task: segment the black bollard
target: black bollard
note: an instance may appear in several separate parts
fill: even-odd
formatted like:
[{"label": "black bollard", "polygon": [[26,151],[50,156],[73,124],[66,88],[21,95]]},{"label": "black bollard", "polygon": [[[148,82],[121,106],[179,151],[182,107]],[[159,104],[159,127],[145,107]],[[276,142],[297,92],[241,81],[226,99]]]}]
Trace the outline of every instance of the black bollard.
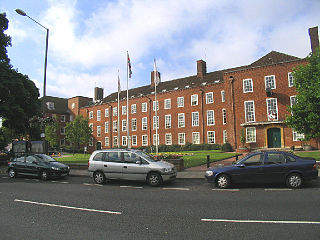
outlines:
[{"label": "black bollard", "polygon": [[211,167],[210,166],[210,157],[211,156],[207,155],[207,168]]}]

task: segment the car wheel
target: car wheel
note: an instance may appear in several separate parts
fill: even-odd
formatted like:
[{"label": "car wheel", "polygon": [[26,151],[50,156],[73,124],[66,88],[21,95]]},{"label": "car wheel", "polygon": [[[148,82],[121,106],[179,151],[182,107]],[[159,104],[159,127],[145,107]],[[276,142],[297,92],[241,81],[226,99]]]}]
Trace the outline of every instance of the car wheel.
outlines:
[{"label": "car wheel", "polygon": [[303,180],[300,174],[296,173],[294,173],[290,174],[287,178],[286,183],[289,188],[300,188],[302,186],[303,182]]},{"label": "car wheel", "polygon": [[93,178],[95,182],[95,183],[100,184],[101,184],[105,183],[106,179],[104,173],[97,171],[99,172],[94,172],[93,177]]},{"label": "car wheel", "polygon": [[11,178],[15,178],[17,175],[16,171],[12,168],[10,168],[8,172],[9,177]]},{"label": "car wheel", "polygon": [[156,173],[150,173],[149,175],[148,173],[147,180],[148,184],[154,187],[158,186],[162,184],[162,178],[160,174]]},{"label": "car wheel", "polygon": [[44,171],[41,172],[40,175],[41,180],[46,181],[48,178],[48,172],[44,170]]},{"label": "car wheel", "polygon": [[216,181],[216,186],[221,189],[225,189],[229,187],[231,183],[230,177],[228,175],[222,174],[223,175],[219,175]]}]

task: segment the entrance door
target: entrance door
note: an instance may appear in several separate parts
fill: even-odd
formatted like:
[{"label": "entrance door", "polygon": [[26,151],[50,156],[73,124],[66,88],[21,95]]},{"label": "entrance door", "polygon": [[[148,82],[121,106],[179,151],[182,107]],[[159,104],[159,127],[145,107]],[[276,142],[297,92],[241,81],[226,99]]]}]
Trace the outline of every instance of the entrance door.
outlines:
[{"label": "entrance door", "polygon": [[96,145],[96,150],[101,150],[102,149],[102,145],[101,142],[97,142]]},{"label": "entrance door", "polygon": [[268,148],[281,148],[281,132],[280,128],[271,128],[267,130],[268,140]]}]

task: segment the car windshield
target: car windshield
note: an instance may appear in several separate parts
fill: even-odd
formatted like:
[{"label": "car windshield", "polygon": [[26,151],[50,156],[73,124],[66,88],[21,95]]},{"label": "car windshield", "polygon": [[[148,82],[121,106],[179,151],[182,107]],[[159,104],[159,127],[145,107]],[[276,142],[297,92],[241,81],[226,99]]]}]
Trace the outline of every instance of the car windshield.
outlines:
[{"label": "car windshield", "polygon": [[151,162],[156,162],[156,160],[151,157],[143,152],[141,151],[137,151],[136,154]]},{"label": "car windshield", "polygon": [[40,161],[43,162],[56,162],[56,160],[49,156],[44,154],[38,154],[34,156]]}]

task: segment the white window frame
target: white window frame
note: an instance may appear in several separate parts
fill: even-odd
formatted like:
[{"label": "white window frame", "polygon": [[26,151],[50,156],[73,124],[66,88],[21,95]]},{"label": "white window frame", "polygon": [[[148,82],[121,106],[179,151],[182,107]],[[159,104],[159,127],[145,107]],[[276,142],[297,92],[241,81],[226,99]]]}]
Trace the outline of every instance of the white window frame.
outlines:
[{"label": "white window frame", "polygon": [[113,123],[113,132],[117,132],[118,130],[118,124],[117,120],[114,120]]},{"label": "white window frame", "polygon": [[256,141],[256,127],[247,127],[246,130],[246,143],[255,143]]},{"label": "white window frame", "polygon": [[164,102],[164,109],[171,109],[171,98],[167,99],[165,99]]},{"label": "white window frame", "polygon": [[186,141],[185,143],[185,133],[178,133],[178,145],[185,145]]},{"label": "white window frame", "polygon": [[97,110],[97,121],[101,121],[101,110]]},{"label": "white window frame", "polygon": [[113,109],[113,116],[118,116],[118,109],[119,108],[115,107]]},{"label": "white window frame", "polygon": [[172,134],[170,133],[166,133],[165,136],[165,145],[172,145]]},{"label": "white window frame", "polygon": [[110,142],[109,144],[109,137],[105,137],[105,146],[109,146]]},{"label": "white window frame", "polygon": [[147,130],[148,128],[148,121],[147,117],[143,117],[142,120],[142,130]]},{"label": "white window frame", "polygon": [[193,94],[195,95],[191,95],[191,106],[197,106],[198,104],[198,94]]},{"label": "white window frame", "polygon": [[215,132],[216,131],[207,131],[207,138],[208,144],[215,144],[216,143]]},{"label": "white window frame", "polygon": [[165,115],[165,129],[170,129],[171,127],[171,115]]},{"label": "white window frame", "polygon": [[142,106],[142,112],[147,112],[147,102],[143,102],[141,106]]},{"label": "white window frame", "polygon": [[93,111],[90,111],[89,114],[89,119],[93,119]]},{"label": "white window frame", "polygon": [[[160,144],[159,138],[159,134],[153,134],[153,145],[155,146]],[[157,140],[157,144],[156,142]]]},{"label": "white window frame", "polygon": [[97,137],[101,137],[101,126],[97,126]]},{"label": "white window frame", "polygon": [[118,138],[119,137],[115,136],[113,138],[113,145],[114,147],[118,147]]},{"label": "white window frame", "polygon": [[105,111],[105,117],[109,117],[109,108],[106,108]]},{"label": "white window frame", "polygon": [[199,126],[199,112],[192,112],[192,125],[193,127],[198,126]]},{"label": "white window frame", "polygon": [[184,107],[184,97],[177,97],[177,106],[178,108],[183,107]]},{"label": "white window frame", "polygon": [[[267,108],[267,115],[268,121],[277,121],[279,116],[278,115],[278,111],[277,98],[268,98],[267,100],[266,98]],[[275,109],[274,106],[271,106],[274,105],[275,105]],[[271,103],[272,105],[270,105]]]},{"label": "white window frame", "polygon": [[294,87],[294,82],[292,74],[292,72],[288,72],[288,87]]},{"label": "white window frame", "polygon": [[132,104],[131,107],[131,114],[133,114],[137,113],[137,105],[136,104]]},{"label": "white window frame", "polygon": [[123,146],[127,146],[128,142],[127,141],[127,136],[122,136],[122,140],[121,145]]},{"label": "white window frame", "polygon": [[[255,108],[254,101],[244,101],[244,105],[245,117],[245,121],[248,122],[255,122]],[[251,105],[252,103],[252,106],[249,106],[249,104]]]},{"label": "white window frame", "polygon": [[227,116],[226,109],[223,108],[222,111],[222,115],[223,125],[226,125],[227,123]]},{"label": "white window frame", "polygon": [[[270,89],[276,89],[276,82],[275,75],[268,75],[270,76],[266,76],[264,77],[265,81],[265,89],[267,89],[269,85],[270,85]],[[272,83],[271,85],[269,83],[271,80],[272,77]]]},{"label": "white window frame", "polygon": [[132,146],[137,146],[137,135],[132,135],[131,139],[132,137]]},{"label": "white window frame", "polygon": [[225,102],[225,91],[223,90],[221,90],[221,102]]},{"label": "white window frame", "polygon": [[65,135],[66,131],[66,128],[63,126],[61,126],[60,130],[60,134],[63,135]]},{"label": "white window frame", "polygon": [[292,129],[293,142],[294,141],[303,141],[304,137],[305,137],[303,133],[298,133],[296,130]]},{"label": "white window frame", "polygon": [[200,144],[200,132],[192,132],[192,144]]},{"label": "white window frame", "polygon": [[123,132],[127,131],[127,120],[123,119],[125,120],[122,120],[122,125],[121,126],[123,127],[121,128]]},{"label": "white window frame", "polygon": [[253,92],[253,83],[252,79],[244,79],[243,82],[243,93],[246,93]]},{"label": "white window frame", "polygon": [[153,130],[157,129],[155,128],[159,129],[159,116],[153,116]]},{"label": "white window frame", "polygon": [[215,125],[215,117],[214,110],[207,110],[207,126],[211,126]]},{"label": "white window frame", "polygon": [[296,100],[297,98],[295,94],[294,96],[290,96],[290,104],[291,108],[296,102]]},{"label": "white window frame", "polygon": [[185,114],[183,113],[178,113],[178,128],[184,128],[185,126]]},{"label": "white window frame", "polygon": [[142,146],[148,146],[148,135],[142,135]]},{"label": "white window frame", "polygon": [[122,115],[127,115],[127,106],[122,106]]},{"label": "white window frame", "polygon": [[90,130],[91,128],[91,133],[93,133],[93,123],[90,123],[89,126]]},{"label": "white window frame", "polygon": [[61,115],[61,122],[65,122],[66,120],[66,116],[65,115]]},{"label": "white window frame", "polygon": [[131,121],[132,132],[133,131],[137,131],[137,119],[135,118],[134,117]]},{"label": "white window frame", "polygon": [[207,93],[206,94],[206,104],[210,104],[214,103],[214,96],[213,92],[209,92]]},{"label": "white window frame", "polygon": [[[157,111],[155,110],[159,111],[159,101],[157,100],[158,101],[153,101],[153,111]],[[156,108],[157,108],[157,109],[156,110]]]},{"label": "white window frame", "polygon": [[223,130],[223,142],[224,144],[227,143],[227,130]]},{"label": "white window frame", "polygon": [[105,122],[105,133],[108,133],[109,131],[109,121]]}]

